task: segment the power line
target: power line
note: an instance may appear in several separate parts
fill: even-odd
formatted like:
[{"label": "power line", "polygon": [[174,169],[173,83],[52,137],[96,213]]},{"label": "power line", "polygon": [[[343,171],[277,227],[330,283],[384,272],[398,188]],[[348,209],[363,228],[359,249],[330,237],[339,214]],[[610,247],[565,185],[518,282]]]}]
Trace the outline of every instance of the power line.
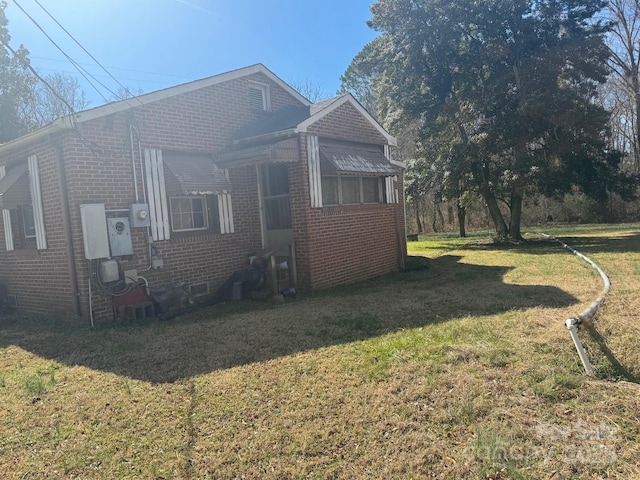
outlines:
[{"label": "power line", "polygon": [[[129,69],[120,67],[107,66],[106,68],[117,70],[150,75],[177,78],[185,80],[189,80],[192,78],[187,76],[181,75],[170,74],[155,72],[145,71],[133,69]],[[57,62],[62,63],[66,63],[66,60],[51,58],[30,55],[30,58],[35,59]],[[90,63],[77,62],[78,64],[88,66],[97,66],[97,65]],[[131,79],[137,81],[139,79]],[[143,79],[138,81],[144,81]]]},{"label": "power line", "polygon": [[61,101],[62,101],[69,110],[72,115],[76,114],[74,107],[68,103],[68,101],[55,90],[29,63],[28,61],[24,61],[17,53],[9,44],[4,42],[0,36],[0,41],[5,48],[23,65],[23,68],[26,68],[39,80]]},{"label": "power line", "polygon": [[[129,90],[99,62],[70,32],[63,26],[58,21],[38,0],[34,0],[37,5],[69,36],[96,64],[126,92]],[[139,99],[138,101],[142,103]]]},{"label": "power line", "polygon": [[[105,103],[110,103],[110,100],[105,97],[104,95],[89,78],[90,77],[99,84],[116,98],[120,96],[113,91],[90,73],[83,68],[60,47],[34,18],[15,0],[13,2],[34,24],[45,36],[69,61],[78,71],[93,89],[98,93]],[[125,100],[125,101],[129,106],[133,107],[132,105]]]}]

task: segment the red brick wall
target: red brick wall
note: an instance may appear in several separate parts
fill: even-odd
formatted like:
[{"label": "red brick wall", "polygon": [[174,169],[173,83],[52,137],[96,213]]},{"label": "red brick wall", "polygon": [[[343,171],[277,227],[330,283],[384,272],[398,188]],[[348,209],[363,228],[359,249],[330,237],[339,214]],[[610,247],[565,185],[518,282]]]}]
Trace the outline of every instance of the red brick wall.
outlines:
[{"label": "red brick wall", "polygon": [[[398,269],[400,251],[406,255],[406,246],[404,240],[404,221],[402,204],[379,204],[336,206],[311,209],[310,202],[306,142],[306,135],[301,135],[300,140],[301,157],[305,160],[290,168],[291,183],[296,186],[291,198],[294,235],[297,247],[299,276],[301,289],[316,290],[356,282],[385,274]],[[399,191],[402,192],[402,174],[399,169]],[[344,128],[349,129],[348,120],[343,120],[346,124]]]},{"label": "red brick wall", "polygon": [[308,133],[323,137],[347,140],[349,141],[382,145],[388,143],[385,137],[366,119],[360,113],[354,106],[347,102],[343,104],[307,128]]},{"label": "red brick wall", "polygon": [[[261,113],[249,110],[248,85],[251,80],[269,84],[272,111],[300,103],[261,73],[194,91],[83,123],[80,128],[82,139],[70,131],[65,142],[65,158],[69,185],[71,214],[83,312],[88,312],[88,263],[84,256],[79,206],[86,203],[105,203],[107,209],[125,208],[135,200],[131,163],[129,121],[135,126],[134,137],[139,196],[142,203],[140,160],[137,146],[138,132],[141,148],[155,148],[187,152],[214,152],[231,145],[233,134],[241,127],[257,119]],[[158,257],[164,261],[163,268],[150,270],[146,229],[142,228],[131,229],[135,255],[129,260],[121,258],[122,269],[135,269],[149,281],[151,289],[160,289],[172,284],[190,285],[208,282],[210,293],[214,293],[234,271],[247,265],[248,254],[261,249],[261,238],[256,171],[254,166],[230,170],[235,233],[226,235],[205,233],[182,236],[172,234],[171,240],[154,242]],[[96,317],[111,317],[111,298],[93,293],[93,310]]]},{"label": "red brick wall", "polygon": [[0,280],[7,285],[9,293],[17,295],[18,305],[21,310],[44,315],[74,315],[74,297],[73,293],[71,267],[69,263],[68,247],[64,219],[64,199],[61,184],[55,145],[57,138],[55,136],[40,141],[29,147],[4,155],[0,159],[0,164],[5,165],[10,162],[18,161],[26,163],[28,157],[35,154],[38,158],[47,245],[47,250],[37,250],[33,248],[22,248],[16,243],[16,250],[6,251],[4,229],[0,227]]},{"label": "red brick wall", "polygon": [[[11,293],[17,293],[19,303],[25,310],[40,313],[64,313],[71,316],[74,311],[71,265],[75,262],[82,318],[89,317],[89,274],[84,252],[79,206],[88,203],[104,203],[107,209],[124,209],[135,200],[130,140],[130,124],[134,127],[134,152],[139,201],[143,201],[142,176],[138,146],[186,152],[215,152],[230,145],[235,131],[258,118],[259,113],[249,109],[247,86],[250,80],[270,84],[272,110],[300,103],[265,76],[256,74],[84,122],[75,131],[69,130],[0,159],[0,163],[37,153],[40,166],[48,250],[5,252],[3,232],[0,228],[0,280],[5,279]],[[303,289],[318,289],[384,274],[398,268],[398,231],[404,239],[402,206],[385,204],[311,209],[310,204],[305,135],[300,135],[301,161],[290,165],[292,226],[297,244],[299,279]],[[164,268],[149,270],[147,228],[132,228],[134,256],[120,259],[122,269],[135,269],[148,279],[151,289],[160,289],[169,284],[189,285],[208,282],[211,294],[237,269],[246,265],[247,255],[261,248],[261,238],[256,171],[253,166],[230,170],[235,233],[226,235],[205,233],[181,237],[173,234],[171,240],[153,242]],[[320,136],[377,144],[384,144],[386,139],[347,103],[308,128]],[[93,292],[92,309],[97,319],[112,317],[111,298]],[[62,206],[67,203],[60,181],[66,180],[72,242],[68,245]],[[56,141],[64,161],[64,172],[57,172]],[[72,263],[68,254],[71,248],[75,252]]]}]

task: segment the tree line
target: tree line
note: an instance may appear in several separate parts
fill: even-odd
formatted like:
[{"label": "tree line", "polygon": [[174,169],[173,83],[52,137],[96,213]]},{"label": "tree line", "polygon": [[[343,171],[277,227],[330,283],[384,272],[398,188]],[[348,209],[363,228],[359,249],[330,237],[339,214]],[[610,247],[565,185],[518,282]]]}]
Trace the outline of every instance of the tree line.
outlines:
[{"label": "tree line", "polygon": [[614,195],[627,200],[635,197],[640,169],[640,91],[639,66],[640,0],[457,0],[379,0],[371,6],[370,27],[381,33],[353,59],[342,78],[342,91],[353,93],[399,140],[398,156],[408,162],[406,195],[411,204],[430,194],[436,206],[442,199],[456,202],[460,233],[464,234],[466,212],[474,199],[481,198],[499,239],[520,241],[524,199],[537,197],[558,198],[575,191],[603,205]]}]

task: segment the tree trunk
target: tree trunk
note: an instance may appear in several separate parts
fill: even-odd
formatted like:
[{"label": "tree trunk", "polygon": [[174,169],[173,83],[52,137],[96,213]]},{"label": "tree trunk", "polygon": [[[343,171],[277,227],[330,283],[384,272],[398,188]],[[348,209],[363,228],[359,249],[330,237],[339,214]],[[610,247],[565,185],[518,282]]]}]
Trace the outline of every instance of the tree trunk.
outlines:
[{"label": "tree trunk", "polygon": [[458,203],[457,208],[458,217],[459,231],[459,235],[461,238],[465,238],[466,236],[465,222],[466,218],[466,208]]},{"label": "tree trunk", "polygon": [[508,236],[508,230],[494,194],[488,187],[484,188],[482,193],[487,206],[496,231],[497,238],[502,241],[506,240]]},{"label": "tree trunk", "polygon": [[523,194],[522,187],[514,187],[514,188],[511,194],[511,207],[509,228],[509,232],[508,234],[509,238],[515,241],[519,241],[523,240],[521,233],[521,222],[522,208]]},{"label": "tree trunk", "polygon": [[424,233],[423,226],[420,218],[419,201],[415,201],[414,203],[415,209],[415,217],[418,233]]}]

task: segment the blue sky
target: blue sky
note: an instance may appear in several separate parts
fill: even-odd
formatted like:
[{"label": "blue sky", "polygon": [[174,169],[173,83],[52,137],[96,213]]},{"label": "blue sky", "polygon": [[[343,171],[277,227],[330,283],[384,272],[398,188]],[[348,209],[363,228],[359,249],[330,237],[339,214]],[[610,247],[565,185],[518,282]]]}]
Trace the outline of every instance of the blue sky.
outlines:
[{"label": "blue sky", "polygon": [[[340,77],[352,59],[377,34],[364,24],[370,17],[369,6],[372,0],[38,0],[44,7],[97,59],[124,85],[148,92],[261,62],[287,82],[312,82],[331,97],[340,86]],[[12,1],[8,0],[7,14],[13,48],[23,43],[30,51],[33,66],[42,73],[66,72],[79,77],[74,68]],[[16,0],[71,57],[115,92],[117,85],[47,16],[34,0]],[[104,103],[102,97],[82,79],[82,86],[92,107]],[[105,97],[112,97],[109,92],[99,87]]]}]

